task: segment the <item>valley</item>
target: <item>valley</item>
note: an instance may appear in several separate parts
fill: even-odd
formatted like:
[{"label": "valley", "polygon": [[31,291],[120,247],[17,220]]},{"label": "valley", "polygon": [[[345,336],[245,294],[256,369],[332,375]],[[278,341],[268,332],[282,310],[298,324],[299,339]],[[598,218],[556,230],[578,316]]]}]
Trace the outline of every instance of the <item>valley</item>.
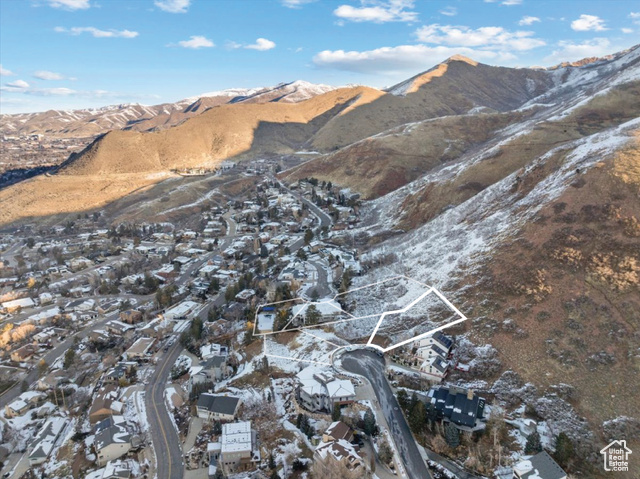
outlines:
[{"label": "valley", "polygon": [[[37,466],[50,477],[83,477],[81,470],[96,474],[101,464],[100,428],[120,428],[128,450],[115,459],[134,477],[218,477],[222,474],[271,474],[291,470],[289,477],[503,477],[544,449],[557,467],[576,477],[604,477],[599,450],[611,441],[623,438],[632,450],[639,449],[640,285],[640,46],[607,57],[544,69],[492,67],[459,55],[385,90],[361,86],[333,87],[296,82],[265,88],[218,92],[166,106],[124,105],[97,111],[2,116],[3,136],[42,135],[83,148],[47,164],[51,169],[0,188],[0,324],[3,328],[0,401],[11,448],[4,466],[17,479],[34,452],[29,446],[45,428],[38,417],[62,418],[65,433],[50,440],[51,465]],[[437,288],[469,319],[423,337],[446,320],[450,311],[435,303],[420,305],[375,324],[384,312],[402,310],[423,292],[415,283]],[[242,435],[242,460],[231,459],[226,448]],[[333,453],[349,458],[344,462],[327,460]],[[401,341],[408,342],[396,350],[382,350]]]}]

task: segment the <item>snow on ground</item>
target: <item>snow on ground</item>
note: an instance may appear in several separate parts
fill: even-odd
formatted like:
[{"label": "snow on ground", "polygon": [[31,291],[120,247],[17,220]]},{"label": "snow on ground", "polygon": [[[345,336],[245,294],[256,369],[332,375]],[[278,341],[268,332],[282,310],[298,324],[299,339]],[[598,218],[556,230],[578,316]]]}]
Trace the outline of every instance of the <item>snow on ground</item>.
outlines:
[{"label": "snow on ground", "polygon": [[640,125],[640,119],[635,119],[617,127],[573,142],[551,151],[533,163],[531,168],[545,161],[559,150],[574,149],[568,155],[562,167],[555,174],[543,179],[525,198],[520,198],[510,191],[518,173],[514,173],[479,193],[469,200],[443,213],[433,220],[402,238],[389,240],[367,256],[371,259],[390,250],[399,252],[396,267],[375,270],[360,281],[375,282],[397,273],[400,268],[408,276],[441,288],[464,267],[473,267],[481,254],[488,252],[497,241],[517,230],[545,204],[558,197],[575,177],[576,168],[587,170],[609,153],[620,147],[629,140],[628,131]]},{"label": "snow on ground", "polygon": [[274,338],[275,335],[269,335],[264,337],[264,352],[267,356],[270,365],[288,372],[296,373],[304,366],[315,363],[330,364],[330,353],[345,343],[332,333],[328,333],[318,328],[312,328],[305,332],[298,332],[294,339],[287,344],[280,344]]}]

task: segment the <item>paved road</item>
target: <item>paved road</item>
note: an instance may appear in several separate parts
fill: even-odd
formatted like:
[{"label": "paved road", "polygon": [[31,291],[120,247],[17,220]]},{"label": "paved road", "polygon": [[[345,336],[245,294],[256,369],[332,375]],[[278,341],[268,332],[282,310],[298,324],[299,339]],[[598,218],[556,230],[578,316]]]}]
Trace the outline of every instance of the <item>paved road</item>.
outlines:
[{"label": "paved road", "polygon": [[281,181],[274,177],[273,180],[277,182],[281,187],[289,193],[298,198],[307,205],[314,214],[320,218],[320,224],[318,230],[325,226],[329,229],[333,223],[332,218],[328,215],[325,212],[310,201],[301,195],[288,189]]},{"label": "paved road", "polygon": [[[95,323],[91,326],[75,334],[70,336],[64,341],[52,349],[43,356],[43,359],[50,365],[58,359],[73,343],[74,335],[81,339],[85,338],[91,332],[102,328],[107,322],[116,318],[119,312],[115,311],[106,315],[105,318]],[[4,407],[18,397],[22,393],[21,384],[24,380],[30,385],[38,379],[38,367],[33,367],[27,374],[23,380],[17,382],[10,388],[5,391],[0,397],[0,407]]]},{"label": "paved road", "polygon": [[432,477],[419,451],[410,429],[385,376],[385,366],[382,358],[370,351],[362,350],[357,350],[352,352],[346,352],[342,358],[342,365],[344,369],[367,378],[372,385],[389,427],[404,466],[410,479],[423,479]]},{"label": "paved road", "polygon": [[318,298],[325,298],[331,296],[334,294],[328,282],[327,272],[321,263],[308,260],[308,264],[309,263],[316,268],[317,274],[317,283],[315,287],[309,290],[311,292],[315,290],[318,294]]},{"label": "paved road", "polygon": [[184,472],[181,444],[177,432],[171,419],[165,403],[165,389],[171,368],[182,351],[182,346],[178,340],[159,360],[145,388],[145,403],[156,459],[156,478],[161,479],[182,479]]}]

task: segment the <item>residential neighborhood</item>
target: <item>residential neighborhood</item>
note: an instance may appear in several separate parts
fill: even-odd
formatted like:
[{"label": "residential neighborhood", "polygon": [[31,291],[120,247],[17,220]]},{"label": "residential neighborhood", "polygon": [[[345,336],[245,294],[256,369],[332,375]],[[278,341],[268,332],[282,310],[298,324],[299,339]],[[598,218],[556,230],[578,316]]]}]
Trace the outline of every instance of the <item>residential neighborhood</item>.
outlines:
[{"label": "residential neighborhood", "polygon": [[[3,462],[16,479],[28,471],[52,474],[61,467],[69,467],[83,477],[182,477],[181,463],[188,477],[267,477],[273,470],[282,478],[301,473],[330,475],[339,470],[351,477],[392,477],[418,467],[438,477],[428,446],[443,454],[443,446],[417,443],[421,451],[411,464],[394,443],[411,438],[411,431],[393,433],[382,400],[366,378],[322,359],[327,343],[344,349],[348,344],[335,327],[348,320],[354,307],[348,296],[349,286],[366,268],[347,233],[358,221],[358,197],[336,186],[309,178],[287,186],[268,175],[246,197],[237,197],[206,210],[190,225],[145,223],[106,225],[100,216],[79,217],[74,222],[37,233],[29,228],[2,237],[1,301],[3,354],[1,369],[3,417],[12,433]],[[381,380],[390,381],[400,407],[391,412],[405,415],[411,426],[413,405],[422,403],[424,422],[438,422],[446,448],[473,434],[482,434],[493,414],[488,393],[446,383],[469,369],[459,358],[456,336],[437,331],[384,355]],[[443,461],[437,466],[457,475],[465,467]],[[514,465],[513,474],[526,474],[525,466]],[[257,163],[254,171],[265,171],[266,163]]]}]

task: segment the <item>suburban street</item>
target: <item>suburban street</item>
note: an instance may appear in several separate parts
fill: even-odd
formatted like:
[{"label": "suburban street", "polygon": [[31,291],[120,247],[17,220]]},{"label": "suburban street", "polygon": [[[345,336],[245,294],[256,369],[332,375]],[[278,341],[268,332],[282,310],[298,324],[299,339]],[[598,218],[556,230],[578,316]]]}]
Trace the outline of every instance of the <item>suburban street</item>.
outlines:
[{"label": "suburban street", "polygon": [[[76,336],[80,339],[87,337],[91,332],[102,328],[107,322],[118,318],[118,311],[116,311],[106,315],[103,319],[95,323],[89,327],[75,334],[70,336],[43,356],[43,359],[50,365],[63,355],[72,344]],[[22,392],[21,384],[24,380],[30,385],[38,379],[38,367],[33,367],[22,380],[17,382],[10,388],[5,391],[0,397],[0,407],[4,408],[8,404],[17,398]]]},{"label": "suburban street", "polygon": [[176,430],[165,403],[165,390],[167,381],[171,368],[182,351],[182,346],[178,340],[169,351],[161,356],[145,388],[145,403],[156,460],[156,478],[161,479],[182,479],[184,471],[182,456],[182,447]]},{"label": "suburban street", "polygon": [[408,475],[412,479],[423,479],[432,477],[419,451],[410,429],[385,376],[385,369],[384,360],[372,351],[362,350],[357,350],[352,352],[345,352],[342,358],[342,365],[345,370],[365,377],[372,385],[381,408],[389,425],[390,431]]}]

